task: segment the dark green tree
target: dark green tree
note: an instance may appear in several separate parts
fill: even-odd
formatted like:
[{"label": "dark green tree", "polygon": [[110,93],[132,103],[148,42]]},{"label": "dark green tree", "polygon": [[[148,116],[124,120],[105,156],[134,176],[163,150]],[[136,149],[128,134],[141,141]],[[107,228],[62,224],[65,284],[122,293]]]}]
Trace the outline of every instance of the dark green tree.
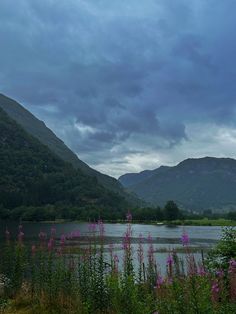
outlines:
[{"label": "dark green tree", "polygon": [[165,206],[163,210],[165,220],[169,221],[174,220],[181,218],[180,210],[179,209],[177,205],[174,201],[168,201]]}]

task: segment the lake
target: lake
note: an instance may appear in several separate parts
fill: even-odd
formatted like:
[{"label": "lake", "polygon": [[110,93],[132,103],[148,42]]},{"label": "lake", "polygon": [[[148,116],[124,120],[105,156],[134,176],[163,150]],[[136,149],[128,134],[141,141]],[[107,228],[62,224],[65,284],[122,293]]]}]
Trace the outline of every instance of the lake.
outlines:
[{"label": "lake", "polygon": [[[217,226],[173,226],[159,225],[137,224],[132,224],[132,233],[133,253],[134,261],[136,261],[139,235],[142,234],[144,245],[144,251],[147,251],[148,247],[148,236],[151,235],[155,253],[156,260],[161,271],[165,271],[166,259],[172,249],[176,249],[180,257],[184,256],[182,249],[183,247],[180,240],[182,234],[185,232],[189,235],[191,248],[195,250],[194,254],[197,260],[202,259],[201,250],[205,251],[215,245],[221,237],[222,228]],[[85,242],[91,235],[88,223],[74,222],[64,222],[53,225],[52,223],[22,223],[25,241],[37,242],[39,232],[41,231],[46,232],[50,237],[51,227],[55,226],[58,240],[61,234],[66,234],[66,235],[79,230],[81,235],[81,241]],[[122,264],[123,253],[122,246],[122,238],[128,225],[119,223],[115,224],[105,223],[105,248],[108,249],[111,243]],[[0,222],[0,240],[3,241],[5,236],[5,231],[7,227],[11,234],[11,238],[16,238],[18,231],[18,224],[14,222]]]}]

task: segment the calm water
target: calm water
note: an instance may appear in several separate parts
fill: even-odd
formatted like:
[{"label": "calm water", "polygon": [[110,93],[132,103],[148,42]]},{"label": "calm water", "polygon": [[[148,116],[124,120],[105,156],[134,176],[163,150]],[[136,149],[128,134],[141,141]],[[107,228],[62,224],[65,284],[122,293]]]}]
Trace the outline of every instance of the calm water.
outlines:
[{"label": "calm water", "polygon": [[[159,266],[163,272],[165,269],[166,259],[169,253],[164,250],[170,250],[174,248],[181,248],[182,246],[180,239],[184,230],[190,236],[190,246],[197,248],[197,252],[194,254],[197,260],[201,259],[201,249],[206,249],[215,245],[221,236],[221,227],[205,226],[184,226],[186,227],[178,226],[170,227],[162,225],[155,225],[133,224],[132,227],[133,252],[134,260],[136,260],[137,252],[137,242],[140,234],[142,234],[144,241],[144,250],[147,250],[148,246],[147,241],[149,234],[152,236],[154,249],[156,251],[155,255]],[[108,224],[104,224],[105,232],[106,248],[108,248],[111,243],[122,264],[122,258],[123,254],[122,247],[122,237],[126,231],[127,225],[125,224]],[[23,223],[23,229],[25,236],[25,240],[36,242],[39,232],[42,231],[50,234],[51,228],[54,224],[44,223]],[[88,223],[66,222],[68,223],[60,223],[55,225],[58,238],[62,234],[70,234],[71,232],[79,230],[81,235],[85,237],[90,235]],[[17,236],[18,224],[13,222],[9,223],[4,222],[0,222],[0,240],[4,241],[6,226],[11,234],[12,239]],[[184,256],[184,253],[178,253],[179,256]]]}]

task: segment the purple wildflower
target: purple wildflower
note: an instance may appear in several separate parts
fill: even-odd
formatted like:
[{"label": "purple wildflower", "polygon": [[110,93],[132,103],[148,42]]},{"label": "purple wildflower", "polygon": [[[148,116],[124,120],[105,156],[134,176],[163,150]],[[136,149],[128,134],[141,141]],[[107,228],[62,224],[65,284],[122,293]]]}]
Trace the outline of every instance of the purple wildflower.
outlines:
[{"label": "purple wildflower", "polygon": [[158,275],[157,277],[156,284],[157,288],[160,288],[164,283],[164,278],[163,280],[162,276]]},{"label": "purple wildflower", "polygon": [[229,262],[229,271],[228,269],[229,273],[232,273],[236,271],[236,260],[235,259],[231,259]]},{"label": "purple wildflower", "polygon": [[48,243],[48,250],[51,251],[52,251],[53,245],[53,241],[54,243],[53,238],[50,238],[49,242]]},{"label": "purple wildflower", "polygon": [[184,232],[181,237],[181,241],[183,246],[187,246],[188,245],[190,241],[189,242],[189,237],[187,233],[185,232]]},{"label": "purple wildflower", "polygon": [[56,228],[53,226],[51,229],[51,236],[54,237],[55,237],[56,233]]},{"label": "purple wildflower", "polygon": [[171,267],[172,266],[174,262],[173,257],[174,256],[170,255],[167,257],[167,261],[166,259],[167,266]]},{"label": "purple wildflower", "polygon": [[214,295],[218,294],[220,290],[219,285],[217,281],[214,281],[211,287],[211,291],[213,295]]},{"label": "purple wildflower", "polygon": [[229,263],[230,267],[235,268],[236,268],[236,260],[235,259],[231,259]]},{"label": "purple wildflower", "polygon": [[202,266],[200,266],[197,273],[198,273],[198,275],[202,277],[206,275],[207,274],[204,267]]},{"label": "purple wildflower", "polygon": [[63,234],[62,234],[60,239],[60,243],[61,247],[64,247],[66,239],[66,236]]},{"label": "purple wildflower", "polygon": [[220,269],[216,271],[216,276],[221,278],[224,277],[224,271],[221,269]]},{"label": "purple wildflower", "polygon": [[96,224],[94,223],[90,223],[88,227],[90,233],[95,233],[96,231]]}]

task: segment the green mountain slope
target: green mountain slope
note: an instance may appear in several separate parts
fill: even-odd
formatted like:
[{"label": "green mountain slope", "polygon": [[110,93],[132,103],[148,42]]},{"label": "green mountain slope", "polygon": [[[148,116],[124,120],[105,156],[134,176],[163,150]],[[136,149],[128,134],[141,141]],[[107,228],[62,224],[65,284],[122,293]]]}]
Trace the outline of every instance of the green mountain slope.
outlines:
[{"label": "green mountain slope", "polygon": [[7,97],[0,93],[0,106],[6,113],[26,130],[30,134],[38,139],[42,143],[49,147],[51,151],[52,151],[62,159],[67,162],[69,162],[77,169],[82,170],[85,174],[96,177],[99,183],[100,183],[107,188],[113,191],[118,192],[127,198],[131,199],[136,202],[135,198],[125,192],[123,187],[116,179],[109,176],[101,173],[91,168],[85,163],[78,158],[76,154],[71,151],[48,127],[43,122],[38,119],[17,102]]},{"label": "green mountain slope", "polygon": [[71,164],[64,161],[51,151],[37,139],[28,134],[25,130],[12,119],[0,108],[0,207],[11,209],[21,206],[42,206],[52,204],[59,206],[75,206],[78,208],[86,208],[90,207],[103,208],[115,210],[127,208],[127,202],[119,195],[106,189],[98,183],[96,178],[86,175],[79,169],[75,170]]},{"label": "green mountain slope", "polygon": [[[167,168],[159,168],[155,170],[146,178],[132,185],[126,185],[129,189],[137,194],[141,198],[154,204],[164,205],[166,201],[173,200],[179,205],[186,209],[192,209],[196,210],[211,209],[217,210],[236,209],[236,160],[228,158],[220,158],[204,157],[206,158],[194,159],[188,159],[180,163],[176,166]],[[123,176],[123,183],[125,182]]]},{"label": "green mountain slope", "polygon": [[128,173],[123,175],[119,177],[119,181],[123,186],[128,188],[129,187],[133,185],[135,185],[151,177],[156,174],[163,172],[169,169],[169,167],[167,166],[160,166],[159,168],[152,170],[145,170],[139,173]]}]

